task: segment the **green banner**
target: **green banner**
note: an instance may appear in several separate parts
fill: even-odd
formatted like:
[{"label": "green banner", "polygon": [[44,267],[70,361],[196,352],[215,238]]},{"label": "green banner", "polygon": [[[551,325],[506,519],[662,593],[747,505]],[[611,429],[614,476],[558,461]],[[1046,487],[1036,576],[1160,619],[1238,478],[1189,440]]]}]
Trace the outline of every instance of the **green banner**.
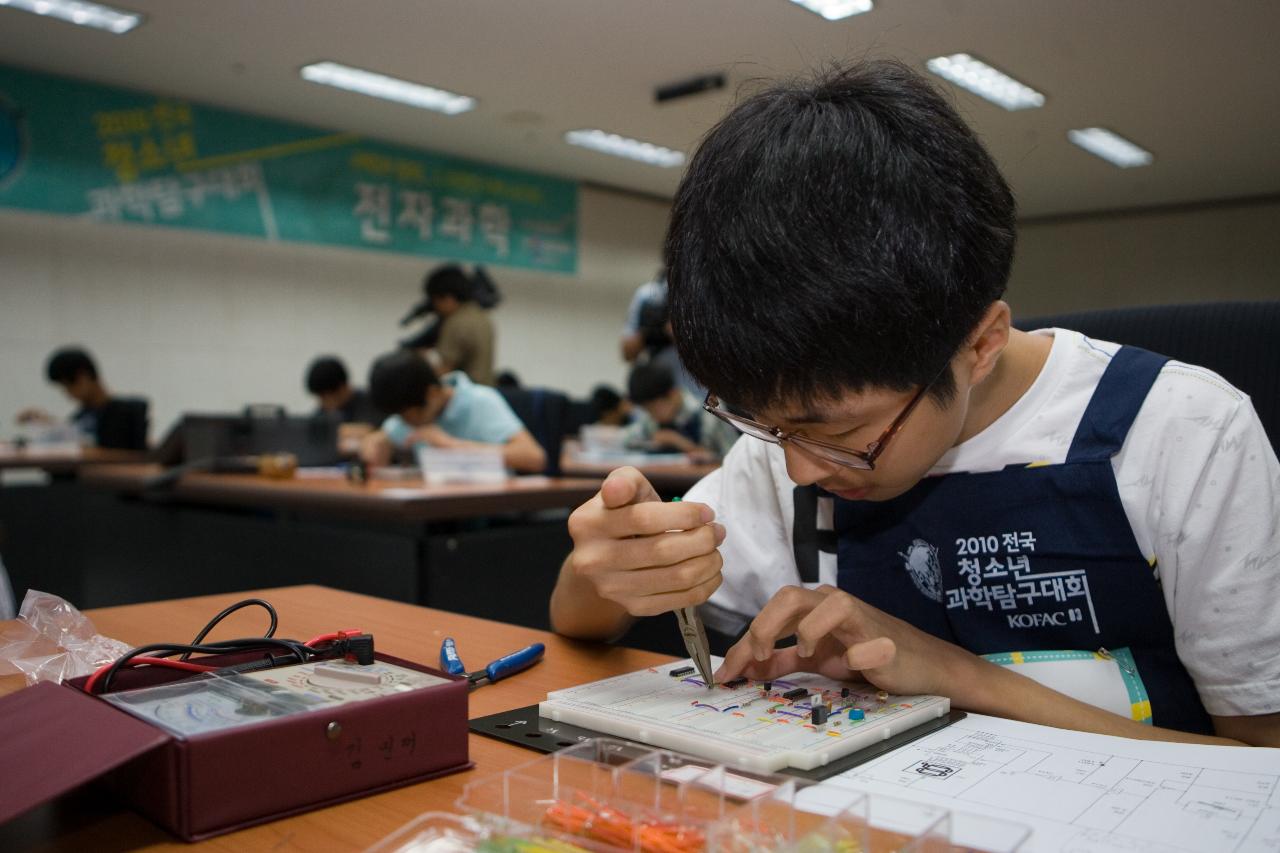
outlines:
[{"label": "green banner", "polygon": [[0,66],[0,206],[112,221],[207,230],[277,240],[364,248],[568,273],[577,271],[577,188],[575,183],[377,142],[349,133],[338,133]]}]

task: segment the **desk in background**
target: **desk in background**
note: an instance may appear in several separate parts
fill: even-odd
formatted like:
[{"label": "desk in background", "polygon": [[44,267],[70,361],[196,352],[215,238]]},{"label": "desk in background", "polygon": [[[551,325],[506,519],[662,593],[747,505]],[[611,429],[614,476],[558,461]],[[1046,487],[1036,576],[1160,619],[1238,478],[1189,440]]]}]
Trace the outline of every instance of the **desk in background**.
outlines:
[{"label": "desk in background", "polygon": [[571,546],[565,525],[567,512],[597,492],[598,480],[521,478],[501,484],[423,487],[420,481],[392,481],[355,485],[340,477],[271,480],[255,475],[187,474],[169,490],[147,493],[146,482],[162,469],[147,465],[84,466],[75,485],[75,503],[52,516],[19,511],[13,520],[5,519],[7,545],[3,553],[18,596],[29,586],[58,594],[85,608],[275,585],[314,583],[546,628],[547,602],[560,565]]},{"label": "desk in background", "polygon": [[[80,561],[83,536],[81,525],[84,515],[83,494],[76,475],[83,467],[138,463],[147,457],[139,451],[33,444],[20,449],[8,442],[0,442],[0,557],[6,567],[40,566],[39,582],[65,588]],[[16,588],[16,595],[20,598],[24,590]]]},{"label": "desk in background", "polygon": [[[305,638],[343,627],[360,627],[374,634],[378,650],[422,663],[435,663],[442,637],[454,636],[465,661],[482,663],[537,641],[548,645],[545,660],[528,671],[470,694],[470,718],[536,703],[554,690],[654,665],[670,659],[653,653],[574,642],[548,633],[315,586],[302,586],[108,608],[88,612],[100,632],[131,645],[189,639],[221,608],[245,596],[265,597],[280,613],[279,636]],[[467,783],[534,759],[535,753],[472,733],[468,749],[476,769],[229,834],[198,844],[202,849],[231,851],[304,850],[362,850],[426,810],[450,810]],[[0,850],[50,849],[61,850],[192,849],[136,814],[105,800],[93,790],[80,790],[0,827]],[[263,613],[255,608],[234,614],[218,629],[221,636],[251,636],[263,632]],[[0,693],[21,688],[20,676],[0,677]]]},{"label": "desk in background", "polygon": [[[694,463],[685,461],[679,462],[643,463],[635,466],[664,498],[681,496],[697,482],[720,467],[719,463]],[[624,464],[583,460],[578,454],[578,441],[567,441],[561,457],[561,471],[565,476],[603,479],[612,471]]]},{"label": "desk in background", "polygon": [[[273,479],[254,474],[189,473],[182,476],[171,489],[151,495],[153,500],[197,505],[294,511],[410,522],[448,521],[576,506],[593,496],[599,487],[599,479],[552,478],[537,476],[517,477],[498,484],[454,484],[425,487],[421,480],[374,480],[358,485],[340,476]],[[155,465],[90,466],[81,471],[81,480],[88,488],[132,498],[146,497],[146,482],[165,470]]]},{"label": "desk in background", "polygon": [[119,450],[96,448],[43,448],[37,445],[19,449],[8,443],[2,443],[0,447],[0,470],[28,468],[39,469],[51,474],[71,474],[88,465],[126,464],[142,462],[147,455],[141,451]]}]

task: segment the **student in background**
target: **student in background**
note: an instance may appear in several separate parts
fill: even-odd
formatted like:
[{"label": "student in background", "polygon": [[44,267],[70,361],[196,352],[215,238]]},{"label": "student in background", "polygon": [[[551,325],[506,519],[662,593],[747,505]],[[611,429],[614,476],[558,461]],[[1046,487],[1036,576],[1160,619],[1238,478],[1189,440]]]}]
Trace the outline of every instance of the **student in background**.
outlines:
[{"label": "student in background", "polygon": [[[86,350],[76,347],[66,347],[55,351],[46,363],[46,375],[49,382],[59,385],[67,396],[79,404],[79,408],[70,416],[70,422],[94,445],[104,448],[146,450],[148,421],[146,400],[139,398],[125,398],[112,396],[100,375],[93,359]],[[49,413],[36,409],[28,409],[17,415],[20,423],[52,423],[56,420]]]},{"label": "student in background", "polygon": [[725,455],[740,435],[738,431],[704,410],[699,402],[678,385],[671,369],[647,363],[634,368],[629,377],[628,386],[630,401],[641,410],[639,416],[627,429],[626,443],[629,447],[668,450],[686,453],[697,461],[716,461]]},{"label": "student in background", "polygon": [[313,360],[307,370],[305,381],[307,391],[317,399],[318,407],[315,415],[333,417],[345,424],[350,423],[378,425],[384,417],[373,404],[371,397],[366,391],[352,387],[343,361],[334,356],[326,355]]},{"label": "student in background", "polygon": [[441,375],[457,370],[464,372],[473,382],[483,385],[494,385],[494,356],[495,334],[493,323],[485,309],[474,300],[475,282],[457,265],[447,265],[438,268],[429,275],[425,283],[425,290],[432,309],[440,318],[441,328],[435,350]]},{"label": "student in background", "polygon": [[625,426],[631,421],[633,414],[633,407],[631,402],[611,387],[602,384],[596,387],[592,392],[590,400],[594,424],[609,426]]},{"label": "student in background", "polygon": [[379,429],[364,438],[360,451],[361,458],[369,465],[389,465],[397,451],[411,451],[415,445],[426,444],[440,448],[466,449],[501,446],[506,466],[518,472],[539,473],[546,467],[546,454],[496,389],[475,384],[460,370],[439,377],[421,356],[411,350],[401,350],[380,357],[371,367],[369,385],[374,404],[390,414]]},{"label": "student in background", "polygon": [[797,669],[864,680],[895,694],[945,694],[958,709],[1083,731],[1145,739],[1280,746],[1280,465],[1249,398],[1210,371],[1062,329],[1014,330],[1004,296],[1015,250],[1015,199],[995,163],[947,97],[906,65],[878,60],[776,85],[740,104],[702,141],[675,195],[667,240],[672,320],[686,363],[710,392],[705,405],[746,432],[720,468],[671,505],[633,467],[616,470],[568,523],[575,545],[552,596],[552,625],[570,636],[609,638],[623,633],[633,618],[698,604],[709,628],[743,639],[729,649],[716,679],[769,679]]}]

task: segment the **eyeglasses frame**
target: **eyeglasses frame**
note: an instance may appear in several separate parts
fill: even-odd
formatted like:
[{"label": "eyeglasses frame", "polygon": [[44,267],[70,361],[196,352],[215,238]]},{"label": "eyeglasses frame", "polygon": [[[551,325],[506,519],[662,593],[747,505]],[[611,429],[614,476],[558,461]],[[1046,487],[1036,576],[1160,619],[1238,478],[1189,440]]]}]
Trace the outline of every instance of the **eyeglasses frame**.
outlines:
[{"label": "eyeglasses frame", "polygon": [[[834,452],[844,457],[852,457],[849,462],[823,454],[817,454],[819,458],[856,470],[875,470],[875,463],[889,442],[901,429],[910,415],[927,393],[950,366],[949,358],[940,371],[919,390],[876,440],[867,446],[867,450],[858,450],[802,435],[795,431],[791,432],[719,409],[720,400],[710,392],[706,395],[703,405],[704,410],[733,426],[745,435],[779,445],[788,442],[811,455],[816,455],[811,451],[806,449],[806,445]],[[773,437],[772,441],[761,435],[741,429],[744,425]]]}]

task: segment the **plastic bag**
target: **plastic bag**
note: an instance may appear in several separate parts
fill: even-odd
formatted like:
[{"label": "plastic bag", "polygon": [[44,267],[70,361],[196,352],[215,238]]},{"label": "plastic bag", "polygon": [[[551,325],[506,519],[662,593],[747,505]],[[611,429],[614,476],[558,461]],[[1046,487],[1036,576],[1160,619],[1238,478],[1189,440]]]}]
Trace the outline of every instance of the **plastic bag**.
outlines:
[{"label": "plastic bag", "polygon": [[124,655],[130,647],[119,641],[98,634],[93,623],[71,604],[58,596],[31,589],[26,592],[17,620],[0,625],[0,674],[22,673],[29,685],[44,681],[58,682],[88,674]]}]

